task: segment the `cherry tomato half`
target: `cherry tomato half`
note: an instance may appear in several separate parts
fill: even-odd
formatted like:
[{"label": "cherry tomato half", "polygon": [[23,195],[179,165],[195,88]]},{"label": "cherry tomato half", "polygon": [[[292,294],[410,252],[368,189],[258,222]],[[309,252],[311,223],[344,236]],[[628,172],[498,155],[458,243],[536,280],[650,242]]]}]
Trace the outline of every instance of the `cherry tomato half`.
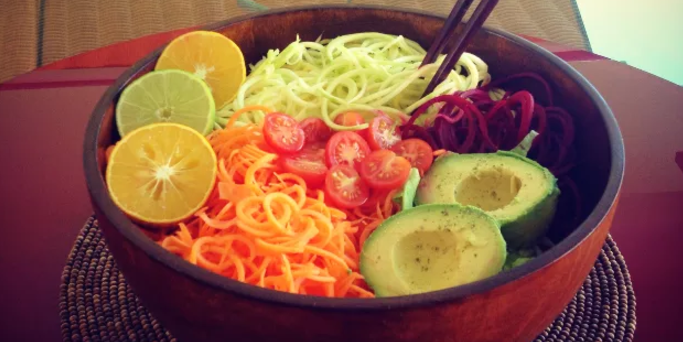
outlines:
[{"label": "cherry tomato half", "polygon": [[359,125],[365,123],[365,121],[362,115],[356,112],[350,111],[339,114],[334,118],[334,122],[339,125],[344,126],[354,126]]},{"label": "cherry tomato half", "polygon": [[433,162],[433,150],[429,144],[421,139],[411,138],[399,142],[390,149],[399,156],[405,158],[410,162],[411,166],[417,168],[422,174],[429,169]]},{"label": "cherry tomato half", "polygon": [[391,191],[392,190],[382,190],[372,189],[370,196],[368,199],[360,208],[364,210],[370,210],[375,211],[378,204],[383,207],[384,202]]},{"label": "cherry tomato half", "polygon": [[370,191],[366,183],[361,178],[357,171],[351,166],[342,164],[332,167],[327,173],[325,179],[325,192],[328,198],[336,205],[341,208],[348,209],[354,208],[363,205],[369,197]]},{"label": "cherry tomato half", "polygon": [[325,154],[324,145],[317,143],[319,144],[308,145],[295,155],[283,157],[282,166],[286,171],[302,177],[309,187],[317,187],[323,184],[328,169],[325,163],[324,158]]},{"label": "cherry tomato half", "polygon": [[340,164],[346,164],[355,167],[370,153],[370,149],[366,141],[357,133],[349,131],[341,131],[332,135],[332,137],[327,142],[325,150],[325,158],[326,162],[329,167]]},{"label": "cherry tomato half", "polygon": [[281,113],[270,113],[265,116],[263,131],[265,141],[278,152],[283,153],[293,153],[299,151],[303,146],[305,138],[304,133],[297,121],[288,115]]},{"label": "cherry tomato half", "polygon": [[388,149],[397,143],[401,140],[400,132],[397,125],[386,115],[380,115],[382,116],[377,116],[372,119],[369,124],[369,132],[367,136],[367,141],[372,150]]},{"label": "cherry tomato half", "polygon": [[311,117],[303,120],[299,123],[304,132],[305,138],[305,144],[308,145],[315,142],[325,142],[329,139],[333,132],[322,119],[318,118]]},{"label": "cherry tomato half", "polygon": [[361,177],[368,185],[374,189],[383,190],[389,190],[401,187],[406,181],[409,175],[411,166],[409,161],[403,157],[397,156],[394,152],[387,150],[378,150],[373,152],[360,163],[360,173]]},{"label": "cherry tomato half", "polygon": [[[337,115],[334,120],[335,123],[342,126],[356,126],[365,123],[365,120],[362,115],[356,112],[348,111],[350,112],[345,112]],[[362,129],[362,130],[355,131],[365,139],[368,134],[368,129]]]}]

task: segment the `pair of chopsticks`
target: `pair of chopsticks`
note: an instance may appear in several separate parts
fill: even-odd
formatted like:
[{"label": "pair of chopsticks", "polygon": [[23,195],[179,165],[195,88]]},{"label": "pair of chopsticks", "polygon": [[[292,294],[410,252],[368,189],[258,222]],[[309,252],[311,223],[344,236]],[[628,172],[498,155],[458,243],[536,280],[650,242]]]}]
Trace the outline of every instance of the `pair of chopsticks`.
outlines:
[{"label": "pair of chopsticks", "polygon": [[[423,95],[424,96],[432,92],[436,86],[442,82],[448,75],[455,65],[476,33],[482,26],[497,4],[499,0],[482,0],[476,8],[471,18],[467,21],[466,25],[437,71],[427,87]],[[430,47],[421,65],[422,66],[433,63],[443,52],[447,43],[452,40],[455,34],[456,28],[473,2],[473,0],[458,0],[455,4],[444,25],[437,37]]]}]

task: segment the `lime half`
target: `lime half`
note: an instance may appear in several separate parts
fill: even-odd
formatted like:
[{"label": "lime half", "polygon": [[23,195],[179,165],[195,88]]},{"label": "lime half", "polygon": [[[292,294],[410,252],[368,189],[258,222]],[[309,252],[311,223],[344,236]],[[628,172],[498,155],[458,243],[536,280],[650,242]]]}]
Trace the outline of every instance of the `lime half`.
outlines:
[{"label": "lime half", "polygon": [[215,112],[215,104],[209,86],[200,78],[190,73],[180,70],[171,69],[151,72],[130,83],[122,92],[116,108],[116,121],[119,133],[123,137],[138,128],[155,123],[170,122],[189,126],[205,136],[211,132],[214,126]]}]

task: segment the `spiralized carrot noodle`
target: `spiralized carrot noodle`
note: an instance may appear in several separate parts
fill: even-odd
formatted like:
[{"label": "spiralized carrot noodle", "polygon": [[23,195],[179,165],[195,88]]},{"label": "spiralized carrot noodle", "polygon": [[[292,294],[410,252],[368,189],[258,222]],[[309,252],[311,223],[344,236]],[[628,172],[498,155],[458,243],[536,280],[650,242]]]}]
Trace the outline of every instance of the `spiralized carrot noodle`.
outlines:
[{"label": "spiralized carrot noodle", "polygon": [[[278,156],[270,151],[263,138],[260,127],[252,124],[237,126],[233,117],[224,129],[215,131],[207,137],[217,156],[218,168],[216,189],[204,207],[195,213],[193,218],[180,224],[177,230],[157,240],[161,246],[191,263],[229,278],[269,289],[293,293],[332,297],[375,297],[358,271],[361,246],[369,235],[383,220],[397,212],[400,207],[392,200],[395,191],[374,196],[363,207],[348,211],[333,207],[326,203],[324,191],[309,187],[301,177],[286,172],[278,165]],[[237,115],[254,110],[270,112],[267,107],[245,107]]]}]

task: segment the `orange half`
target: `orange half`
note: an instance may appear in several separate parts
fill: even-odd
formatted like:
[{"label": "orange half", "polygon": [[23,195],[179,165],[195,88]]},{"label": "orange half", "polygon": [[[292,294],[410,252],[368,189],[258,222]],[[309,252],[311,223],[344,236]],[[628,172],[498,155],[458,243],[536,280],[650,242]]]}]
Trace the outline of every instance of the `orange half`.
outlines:
[{"label": "orange half", "polygon": [[174,123],[156,123],[141,127],[131,132],[118,142],[111,153],[106,172],[106,181],[110,195],[117,206],[135,221],[161,227],[172,225],[188,218],[204,205],[212,192],[216,181],[216,155],[209,143],[199,132],[187,126]]},{"label": "orange half", "polygon": [[174,39],[164,50],[159,58],[155,67],[156,70],[179,69],[190,72],[207,82],[212,91],[217,110],[221,108],[233,100],[246,77],[246,66],[242,52],[237,44],[227,37],[219,33],[210,31],[194,31],[182,35]]}]

